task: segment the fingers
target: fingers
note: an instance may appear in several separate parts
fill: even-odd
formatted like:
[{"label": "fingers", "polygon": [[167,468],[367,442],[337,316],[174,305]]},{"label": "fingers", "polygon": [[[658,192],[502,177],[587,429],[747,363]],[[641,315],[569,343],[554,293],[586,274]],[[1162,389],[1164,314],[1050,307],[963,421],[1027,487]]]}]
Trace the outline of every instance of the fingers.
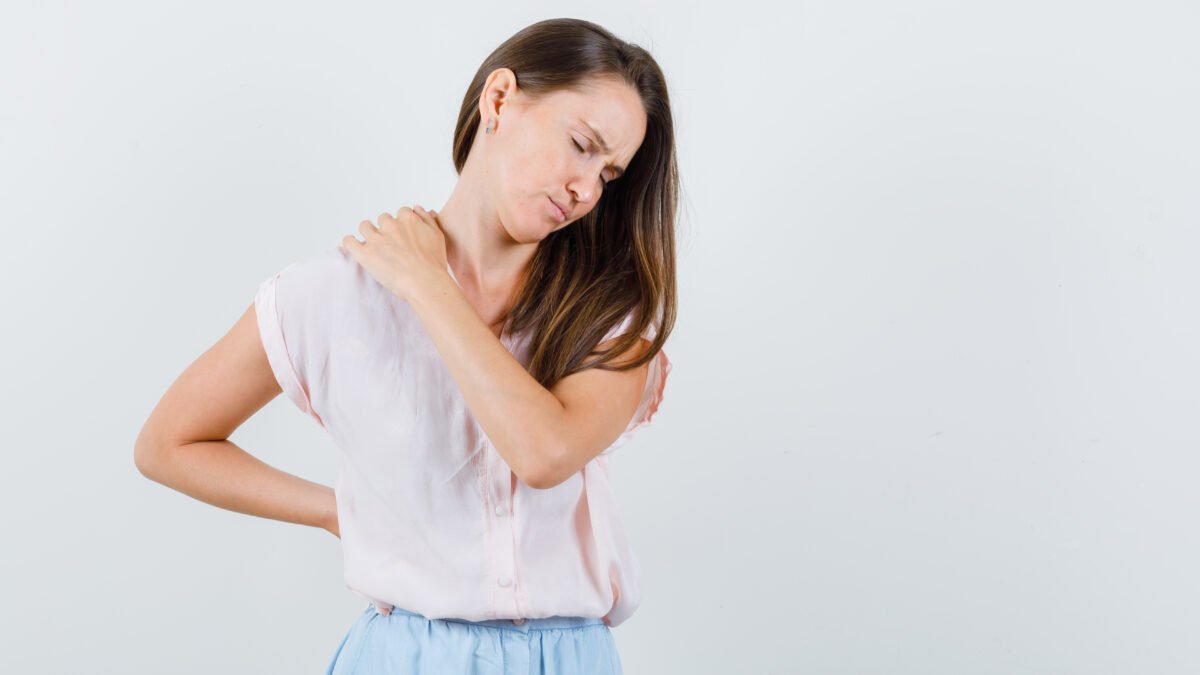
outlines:
[{"label": "fingers", "polygon": [[414,206],[413,212],[420,216],[425,222],[436,225],[438,223],[436,210],[426,210],[419,204]]},{"label": "fingers", "polygon": [[379,234],[379,230],[371,220],[365,220],[360,222],[358,229],[360,233],[366,238]]},{"label": "fingers", "polygon": [[[402,207],[397,211],[395,215],[384,213],[380,214],[377,218],[380,225],[377,229],[372,226],[377,234],[393,223],[403,221],[406,213],[417,217],[424,222],[431,224],[437,224],[437,211],[424,209],[421,205],[416,204],[412,207]],[[370,233],[363,230],[363,225],[372,223],[370,221],[364,221],[360,226],[360,230],[364,235]]]},{"label": "fingers", "polygon": [[437,211],[432,209],[426,209],[419,204],[415,204],[411,207],[406,206],[400,208],[394,216],[388,216],[390,217],[399,220],[406,211],[422,218],[431,217],[436,218]]}]

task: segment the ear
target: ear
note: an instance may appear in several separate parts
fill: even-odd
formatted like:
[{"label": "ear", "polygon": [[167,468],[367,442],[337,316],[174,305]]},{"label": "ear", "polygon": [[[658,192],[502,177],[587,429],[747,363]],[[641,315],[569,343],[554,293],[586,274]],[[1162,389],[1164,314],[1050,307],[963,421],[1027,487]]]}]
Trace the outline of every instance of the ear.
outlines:
[{"label": "ear", "polygon": [[516,74],[509,68],[497,68],[490,73],[484,85],[479,102],[480,128],[484,128],[490,118],[496,118],[496,123],[492,133],[499,127],[501,114],[505,105],[517,90]]}]

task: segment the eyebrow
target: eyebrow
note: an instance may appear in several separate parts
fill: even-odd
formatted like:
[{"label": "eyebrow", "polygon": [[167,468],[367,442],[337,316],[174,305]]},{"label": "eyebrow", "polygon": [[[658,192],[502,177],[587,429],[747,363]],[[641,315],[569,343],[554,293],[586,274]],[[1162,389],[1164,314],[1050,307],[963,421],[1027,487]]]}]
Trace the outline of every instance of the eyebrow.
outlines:
[{"label": "eyebrow", "polygon": [[[606,153],[611,154],[611,150],[606,143],[598,131],[591,126],[586,120],[580,119],[580,120],[592,133],[598,141],[600,149]],[[615,170],[618,178],[624,174],[624,168],[610,164],[609,166]]]}]

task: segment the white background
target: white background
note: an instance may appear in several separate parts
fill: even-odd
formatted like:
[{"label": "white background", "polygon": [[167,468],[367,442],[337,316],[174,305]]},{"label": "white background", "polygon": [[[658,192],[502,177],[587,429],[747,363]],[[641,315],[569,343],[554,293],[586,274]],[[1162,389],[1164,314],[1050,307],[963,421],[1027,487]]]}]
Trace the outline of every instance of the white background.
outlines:
[{"label": "white background", "polygon": [[[948,673],[1187,673],[1200,671],[1197,383],[1200,378],[1197,252],[1200,172],[1200,11],[1193,2],[741,2],[727,6],[627,3],[118,3],[6,2],[0,10],[0,256],[4,551],[0,559],[0,671],[15,673],[320,673],[365,602],[343,586],[339,542],[327,532],[220,510],[145,479],[133,465],[133,441],[156,401],[183,369],[232,327],[263,278],[355,232],[358,222],[417,202],[437,209],[455,184],[450,154],[454,120],[471,75],[493,47],[530,22],[563,15],[589,19],[650,50],[669,76],[684,192],[679,229],[680,317],[666,348],[675,366],[656,419],[613,458],[612,480],[646,579],[643,605],[615,634],[626,673]],[[281,395],[231,438],[266,463],[328,485],[335,479],[332,442]]]}]

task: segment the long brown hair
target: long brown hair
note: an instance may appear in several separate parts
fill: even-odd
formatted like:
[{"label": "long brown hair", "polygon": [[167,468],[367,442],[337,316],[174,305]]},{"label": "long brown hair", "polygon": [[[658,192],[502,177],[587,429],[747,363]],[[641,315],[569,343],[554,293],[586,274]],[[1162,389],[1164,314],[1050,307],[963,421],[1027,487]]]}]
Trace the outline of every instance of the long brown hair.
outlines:
[{"label": "long brown hair", "polygon": [[[598,203],[587,215],[547,236],[539,244],[505,324],[507,334],[532,329],[529,373],[547,388],[568,375],[594,366],[607,370],[626,370],[643,365],[658,354],[674,326],[677,300],[674,228],[679,188],[671,110],[664,75],[653,57],[642,47],[622,40],[597,24],[580,19],[560,18],[541,21],[522,29],[500,45],[481,64],[465,94],[454,134],[453,158],[456,171],[462,172],[478,129],[480,97],[489,74],[498,67],[513,70],[521,90],[535,99],[558,90],[584,88],[592,77],[616,76],[637,90],[648,118],[644,139],[621,177],[607,184]],[[609,363],[630,348],[653,321],[657,332],[649,350],[639,358],[616,366]],[[602,338],[632,311],[634,316],[628,330],[609,350],[596,350]]]}]

